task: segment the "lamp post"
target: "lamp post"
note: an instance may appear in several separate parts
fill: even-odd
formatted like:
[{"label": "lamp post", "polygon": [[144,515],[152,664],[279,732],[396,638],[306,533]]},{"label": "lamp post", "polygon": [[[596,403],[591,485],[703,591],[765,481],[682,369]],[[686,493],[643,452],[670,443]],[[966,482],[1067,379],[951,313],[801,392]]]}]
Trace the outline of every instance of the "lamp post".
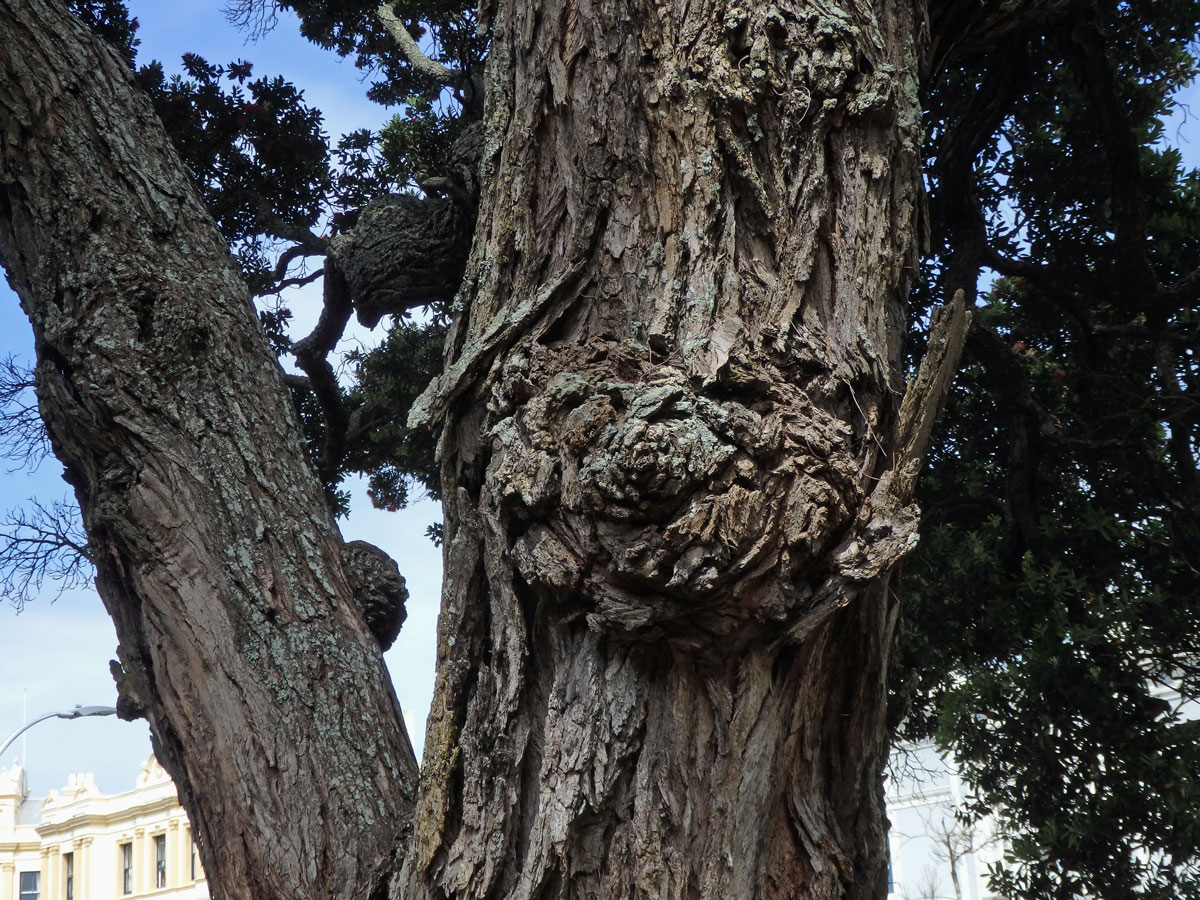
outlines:
[{"label": "lamp post", "polygon": [[77,705],[70,710],[58,712],[50,712],[37,717],[27,722],[9,736],[0,746],[0,756],[27,730],[37,723],[51,718],[74,719],[83,717],[115,715],[117,711],[115,708],[103,706],[85,706]]}]

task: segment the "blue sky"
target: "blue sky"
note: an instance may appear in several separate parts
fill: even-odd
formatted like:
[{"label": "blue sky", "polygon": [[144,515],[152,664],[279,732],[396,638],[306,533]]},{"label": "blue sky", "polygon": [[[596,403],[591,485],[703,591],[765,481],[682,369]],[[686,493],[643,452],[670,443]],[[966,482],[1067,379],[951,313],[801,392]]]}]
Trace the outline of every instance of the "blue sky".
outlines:
[{"label": "blue sky", "polygon": [[[25,706],[31,716],[80,704],[113,704],[116,698],[107,663],[115,654],[116,637],[96,593],[79,589],[50,604],[47,599],[31,604],[19,615],[8,605],[0,602],[0,740],[22,723]],[[354,66],[301,40],[294,22],[284,15],[269,36],[252,44],[223,20],[221,0],[131,1],[130,7],[141,22],[140,59],[159,58],[174,72],[183,51],[197,52],[217,64],[244,57],[254,62],[256,75],[282,74],[304,88],[308,101],[325,112],[328,131],[336,135],[360,127],[378,127],[390,114],[365,99],[366,84]],[[387,661],[403,707],[415,714],[414,744],[420,748],[433,681],[434,631],[440,586],[440,555],[422,533],[441,514],[434,504],[423,503],[395,515],[371,509],[359,484],[354,486],[354,514],[342,526],[347,539],[368,539],[389,551],[399,562],[410,588],[409,619]],[[150,753],[146,725],[107,719],[45,722],[30,729],[24,753],[20,745],[8,751],[0,764],[8,766],[18,754],[26,761],[34,794],[64,785],[70,772],[92,771],[103,791],[120,791],[133,787],[141,760]],[[0,473],[0,509],[11,508],[33,495],[48,501],[66,494],[59,467],[51,458],[36,473]],[[12,293],[0,284],[0,358],[13,353],[28,361],[33,353],[30,332]],[[1194,115],[1167,131],[1170,139],[1182,147],[1191,165],[1200,165],[1200,124]],[[314,321],[320,298],[311,292],[292,301],[299,323]],[[1200,114],[1200,89],[1193,85],[1182,97]]]}]

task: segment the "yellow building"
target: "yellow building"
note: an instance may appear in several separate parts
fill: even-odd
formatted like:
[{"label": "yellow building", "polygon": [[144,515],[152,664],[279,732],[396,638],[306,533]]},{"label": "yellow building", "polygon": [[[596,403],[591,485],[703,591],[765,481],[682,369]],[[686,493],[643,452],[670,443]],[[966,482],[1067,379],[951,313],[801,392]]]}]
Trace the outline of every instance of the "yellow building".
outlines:
[{"label": "yellow building", "polygon": [[174,785],[153,756],[144,763],[134,790],[106,796],[98,790],[91,775],[72,775],[65,787],[42,798],[30,798],[24,769],[18,765],[0,773],[0,900],[119,900],[145,898],[160,900],[208,900],[208,891],[186,816],[178,801]]}]

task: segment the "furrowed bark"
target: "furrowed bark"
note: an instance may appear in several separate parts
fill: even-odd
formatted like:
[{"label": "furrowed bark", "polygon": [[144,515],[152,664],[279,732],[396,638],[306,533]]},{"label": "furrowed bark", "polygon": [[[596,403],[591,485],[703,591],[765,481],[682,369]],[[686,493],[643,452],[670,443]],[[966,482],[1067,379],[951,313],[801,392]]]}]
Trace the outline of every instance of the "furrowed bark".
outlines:
[{"label": "furrowed bark", "polygon": [[907,3],[592,0],[498,1],[493,8],[482,207],[444,371],[414,415],[441,423],[447,578],[439,634],[439,671],[412,847],[395,895],[465,898],[863,898],[884,896],[885,675],[898,610],[887,583],[896,563],[916,542],[916,512],[909,505],[914,460],[939,377],[911,405],[919,420],[901,423],[898,362],[905,301],[917,260],[920,10]]},{"label": "furrowed bark", "polygon": [[148,718],[158,756],[175,780],[197,831],[214,895],[227,899],[367,897],[386,878],[406,824],[417,770],[377,645],[355,609],[341,558],[342,542],[309,466],[281,373],[264,340],[236,268],[145,98],[139,96],[123,63],[51,0],[0,0],[0,257],[35,329],[38,398],[52,443],[79,500],[98,572],[97,585],[118,629],[123,708]]}]

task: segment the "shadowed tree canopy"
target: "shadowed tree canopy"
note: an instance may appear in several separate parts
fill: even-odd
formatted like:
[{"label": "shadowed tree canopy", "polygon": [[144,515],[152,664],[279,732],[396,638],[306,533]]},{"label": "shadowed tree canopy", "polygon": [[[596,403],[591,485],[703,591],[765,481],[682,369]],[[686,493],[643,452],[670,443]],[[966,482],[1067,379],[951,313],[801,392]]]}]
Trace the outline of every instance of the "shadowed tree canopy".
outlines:
[{"label": "shadowed tree canopy", "polygon": [[[20,588],[90,565],[119,633],[121,711],[144,718],[196,826],[215,896],[392,898],[883,897],[886,848],[881,779],[889,738],[932,739],[959,759],[972,792],[968,815],[996,814],[1008,841],[993,886],[1017,898],[1200,898],[1200,745],[1160,689],[1194,700],[1200,690],[1200,402],[1196,401],[1200,284],[1200,175],[1186,169],[1164,130],[1176,92],[1195,76],[1200,2],[738,2],[230,2],[227,15],[253,35],[292,11],[304,36],[369,72],[371,98],[398,111],[381,132],[356,131],[331,144],[300,90],[242,60],[139,61],[135,23],[119,0],[0,0],[0,257],[35,329],[37,370],[0,372],[9,447],[26,460],[46,443],[30,416],[30,388],[80,505],[87,544],[58,505],[12,517],[1,562]],[[439,678],[419,772],[378,655],[402,623],[405,589],[390,560],[336,532],[347,474],[367,474],[376,506],[398,509],[415,487],[443,500],[446,579],[438,637]],[[282,290],[320,281],[324,305],[312,334],[293,335]],[[380,335],[369,351],[339,347],[351,315]]]},{"label": "shadowed tree canopy", "polygon": [[1194,699],[1200,686],[1198,406],[1200,175],[1184,166],[1166,122],[1174,93],[1196,76],[1197,3],[1097,3],[1053,28],[1015,36],[984,61],[950,74],[932,91],[927,106],[936,118],[927,143],[933,248],[921,297],[972,284],[980,265],[999,276],[981,294],[961,373],[921,486],[923,544],[906,572],[901,689],[912,704],[901,734],[935,738],[961,762],[978,812],[996,812],[1011,839],[1011,861],[993,882],[1004,894],[1026,898],[1200,896],[1200,744],[1161,689]]}]

